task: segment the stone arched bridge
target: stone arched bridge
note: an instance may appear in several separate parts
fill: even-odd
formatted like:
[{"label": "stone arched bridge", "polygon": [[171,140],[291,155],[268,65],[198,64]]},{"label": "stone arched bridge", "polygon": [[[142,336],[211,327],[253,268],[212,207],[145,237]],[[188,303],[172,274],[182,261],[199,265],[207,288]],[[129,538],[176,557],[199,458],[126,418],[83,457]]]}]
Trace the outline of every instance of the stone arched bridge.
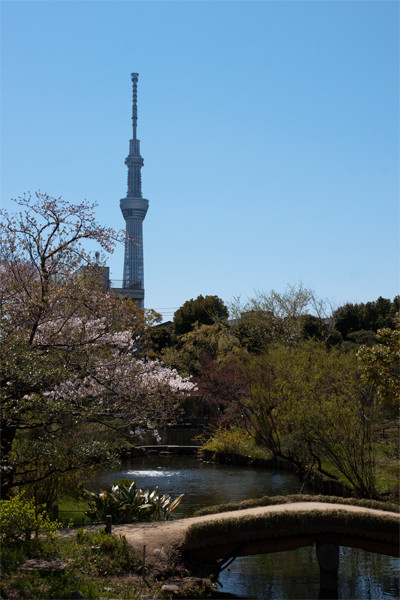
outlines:
[{"label": "stone arched bridge", "polygon": [[328,590],[328,597],[336,597],[337,579],[339,560],[339,546],[349,546],[392,556],[399,556],[399,539],[400,517],[399,513],[342,504],[333,504],[318,502],[298,502],[294,503],[260,507],[164,522],[130,524],[113,527],[113,533],[126,536],[128,542],[139,550],[146,546],[147,559],[168,557],[175,548],[180,550],[186,562],[194,566],[213,563],[220,570],[233,559],[238,556],[293,550],[303,546],[315,545],[320,571],[321,590]]},{"label": "stone arched bridge", "polygon": [[313,544],[317,541],[325,539],[337,544],[361,548],[370,551],[399,557],[399,537],[400,517],[399,513],[343,504],[334,504],[319,502],[297,502],[295,503],[259,507],[163,522],[141,523],[113,526],[113,533],[125,536],[130,544],[139,548],[146,545],[150,554],[155,550],[170,550],[174,548],[180,548],[186,556],[200,560],[219,559],[236,552],[238,556],[274,552]]}]

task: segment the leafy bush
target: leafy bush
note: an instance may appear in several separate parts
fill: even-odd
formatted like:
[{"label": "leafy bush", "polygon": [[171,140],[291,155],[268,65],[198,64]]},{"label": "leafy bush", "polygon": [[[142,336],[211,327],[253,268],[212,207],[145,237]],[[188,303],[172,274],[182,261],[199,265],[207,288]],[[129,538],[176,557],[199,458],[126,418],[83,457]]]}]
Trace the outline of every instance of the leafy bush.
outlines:
[{"label": "leafy bush", "polygon": [[86,513],[92,520],[104,521],[106,516],[111,515],[114,523],[129,522],[167,520],[170,518],[172,512],[179,504],[183,498],[183,494],[172,501],[170,494],[166,494],[159,496],[157,486],[153,491],[137,489],[135,481],[129,485],[125,484],[114,484],[110,491],[106,491],[94,492],[83,488],[83,495],[89,507]]},{"label": "leafy bush", "polygon": [[246,430],[231,424],[231,427],[220,427],[211,431],[208,435],[203,435],[198,438],[202,444],[204,449],[210,450],[214,452],[225,453],[239,453],[245,455],[249,455],[257,457],[264,457],[272,455],[264,448],[258,448],[254,440]]},{"label": "leafy bush", "polygon": [[30,540],[32,532],[35,532],[36,536],[40,533],[52,538],[54,538],[59,525],[57,522],[52,522],[44,511],[37,512],[33,500],[26,499],[23,494],[18,494],[9,500],[2,500],[0,503],[0,537],[3,542],[10,543],[23,540]]}]

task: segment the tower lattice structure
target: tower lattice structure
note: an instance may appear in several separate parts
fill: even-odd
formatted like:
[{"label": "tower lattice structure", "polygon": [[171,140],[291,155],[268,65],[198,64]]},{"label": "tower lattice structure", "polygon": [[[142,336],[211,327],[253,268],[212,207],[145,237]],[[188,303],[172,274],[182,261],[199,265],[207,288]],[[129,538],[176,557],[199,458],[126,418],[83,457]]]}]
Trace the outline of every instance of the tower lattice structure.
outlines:
[{"label": "tower lattice structure", "polygon": [[129,290],[129,295],[136,300],[140,307],[144,308],[144,269],[143,246],[143,224],[149,205],[149,201],[142,197],[141,182],[141,172],[144,162],[140,154],[140,142],[137,138],[137,93],[138,73],[131,73],[133,88],[132,117],[133,136],[129,143],[129,153],[125,161],[128,168],[127,189],[127,197],[120,200],[120,207],[126,223],[126,232],[123,279],[123,290]]}]

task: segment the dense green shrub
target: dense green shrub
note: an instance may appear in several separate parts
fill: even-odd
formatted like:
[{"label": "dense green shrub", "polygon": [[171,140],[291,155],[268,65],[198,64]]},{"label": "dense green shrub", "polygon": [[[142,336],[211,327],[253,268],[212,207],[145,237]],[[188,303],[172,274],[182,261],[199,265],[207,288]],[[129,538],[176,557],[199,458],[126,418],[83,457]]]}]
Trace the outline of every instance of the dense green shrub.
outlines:
[{"label": "dense green shrub", "polygon": [[58,526],[58,522],[52,522],[44,511],[37,511],[33,500],[26,499],[23,494],[17,494],[9,500],[2,500],[0,503],[0,537],[3,542],[10,543],[25,540],[30,540],[32,532],[35,532],[36,536],[40,533],[50,537],[54,537]]},{"label": "dense green shrub", "polygon": [[219,453],[228,453],[241,454],[245,456],[249,456],[266,458],[272,457],[272,453],[267,449],[257,446],[254,439],[245,429],[231,424],[229,427],[222,426],[211,431],[207,434],[200,437],[199,441],[201,442],[204,449]]}]

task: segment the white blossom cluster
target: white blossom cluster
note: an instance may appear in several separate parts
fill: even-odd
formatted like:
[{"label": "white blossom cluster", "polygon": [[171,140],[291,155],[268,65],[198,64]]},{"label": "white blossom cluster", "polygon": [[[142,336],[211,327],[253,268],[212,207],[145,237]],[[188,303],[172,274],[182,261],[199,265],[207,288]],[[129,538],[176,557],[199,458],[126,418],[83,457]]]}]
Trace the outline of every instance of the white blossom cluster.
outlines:
[{"label": "white blossom cluster", "polygon": [[172,369],[163,365],[159,360],[146,361],[138,361],[141,371],[138,377],[140,383],[144,385],[148,390],[161,385],[168,386],[171,391],[177,393],[190,392],[196,390],[196,384],[188,377],[184,378],[180,376],[176,369]]},{"label": "white blossom cluster", "polygon": [[109,327],[106,317],[95,319],[87,319],[80,317],[72,316],[67,319],[63,316],[57,319],[53,319],[40,324],[36,332],[35,341],[36,345],[41,345],[54,344],[56,338],[61,343],[68,345],[72,343],[89,344],[96,346],[108,346],[111,348],[117,348],[125,352],[134,351],[137,346],[138,339],[129,330],[109,332]]},{"label": "white blossom cluster", "polygon": [[113,357],[105,359],[99,358],[90,366],[90,373],[82,378],[77,375],[70,379],[62,382],[53,390],[46,393],[48,397],[64,397],[73,396],[78,399],[84,399],[90,397],[96,397],[99,403],[104,402],[105,397],[133,398],[138,396],[165,393],[179,394],[188,393],[196,389],[196,385],[188,378],[181,377],[177,371],[165,366],[157,360],[147,361],[127,355],[117,357],[115,353]]},{"label": "white blossom cluster", "polygon": [[[196,390],[196,385],[188,378],[181,377],[177,371],[166,366],[157,360],[148,361],[136,358],[133,352],[126,351],[133,343],[128,331],[110,335],[110,341],[113,345],[108,346],[108,352],[95,354],[85,367],[83,376],[78,372],[44,394],[47,399],[56,404],[68,402],[77,409],[89,410],[99,414],[119,416],[130,422],[145,424],[145,429],[149,429],[151,422],[175,418],[178,404],[178,397]],[[140,426],[134,433],[140,438],[142,434]],[[154,437],[158,440],[158,432],[154,429]]]}]

